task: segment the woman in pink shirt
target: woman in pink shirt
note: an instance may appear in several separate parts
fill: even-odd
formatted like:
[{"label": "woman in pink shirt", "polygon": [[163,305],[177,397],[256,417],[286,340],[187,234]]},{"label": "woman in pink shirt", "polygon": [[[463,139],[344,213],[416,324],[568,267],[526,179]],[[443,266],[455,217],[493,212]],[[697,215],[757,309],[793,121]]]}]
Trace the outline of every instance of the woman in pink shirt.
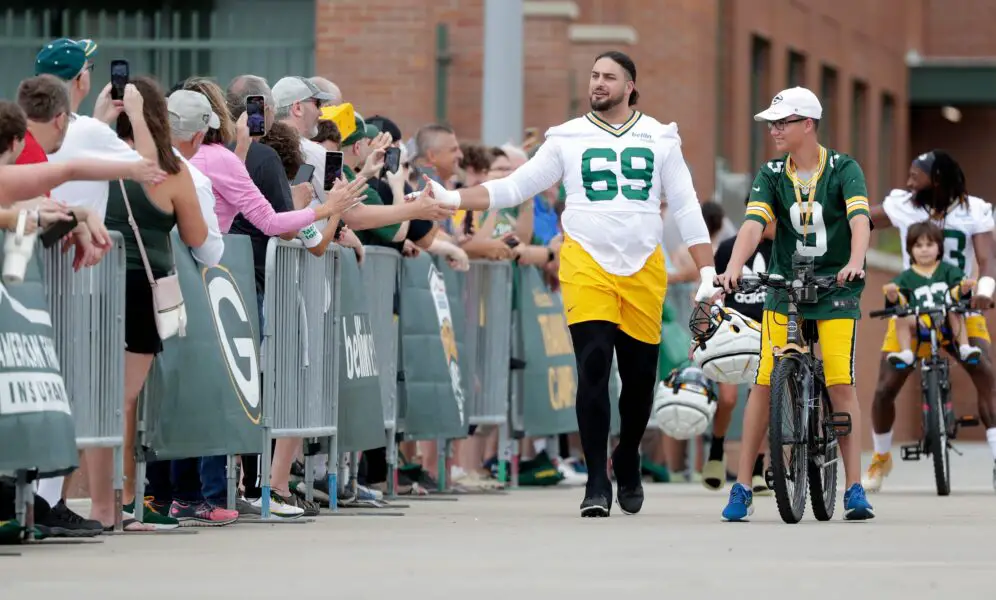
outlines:
[{"label": "woman in pink shirt", "polygon": [[[236,141],[236,127],[227,108],[222,90],[214,82],[200,79],[188,83],[184,88],[204,94],[221,123],[218,129],[209,129],[200,148],[190,161],[211,180],[214,195],[216,199],[215,210],[221,231],[227,234],[235,217],[240,213],[265,235],[288,237],[283,234],[294,234],[317,221],[325,219],[338,219],[343,212],[361,200],[365,182],[355,181],[351,184],[342,179],[329,193],[325,203],[292,211],[278,213],[253,182],[238,151],[244,156],[249,147],[247,134],[233,153],[226,145]],[[296,206],[298,193],[303,198],[306,194],[299,192],[294,194]],[[309,188],[306,196],[309,202],[312,194]],[[240,127],[248,129],[240,119]]]}]

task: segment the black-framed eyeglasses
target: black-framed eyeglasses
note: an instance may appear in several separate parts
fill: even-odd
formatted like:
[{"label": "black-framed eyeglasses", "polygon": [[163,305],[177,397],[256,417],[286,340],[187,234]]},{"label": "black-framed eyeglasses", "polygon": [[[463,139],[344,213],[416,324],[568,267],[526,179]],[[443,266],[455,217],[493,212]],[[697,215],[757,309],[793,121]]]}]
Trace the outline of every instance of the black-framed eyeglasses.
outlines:
[{"label": "black-framed eyeglasses", "polygon": [[793,119],[786,119],[767,123],[768,129],[770,130],[774,129],[778,131],[783,131],[788,124],[790,124],[805,121],[809,118],[801,117]]}]

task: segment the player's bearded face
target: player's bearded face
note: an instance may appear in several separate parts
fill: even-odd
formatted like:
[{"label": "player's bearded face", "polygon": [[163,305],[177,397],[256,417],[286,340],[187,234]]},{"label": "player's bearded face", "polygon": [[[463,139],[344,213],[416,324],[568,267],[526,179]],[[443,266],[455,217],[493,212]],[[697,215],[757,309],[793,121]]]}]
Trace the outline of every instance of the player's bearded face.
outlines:
[{"label": "player's bearded face", "polygon": [[618,86],[619,89],[614,90],[613,86],[610,82],[604,81],[599,82],[593,81],[590,90],[590,104],[593,111],[604,111],[609,110],[622,103],[624,99],[625,84]]}]

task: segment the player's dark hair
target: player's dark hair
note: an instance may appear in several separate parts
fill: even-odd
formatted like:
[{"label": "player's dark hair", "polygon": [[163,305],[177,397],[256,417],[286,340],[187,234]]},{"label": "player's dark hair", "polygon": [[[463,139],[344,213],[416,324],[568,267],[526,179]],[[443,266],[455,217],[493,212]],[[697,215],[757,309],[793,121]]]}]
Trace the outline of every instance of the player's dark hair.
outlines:
[{"label": "player's dark hair", "polygon": [[724,209],[719,203],[712,201],[707,201],[701,204],[701,210],[710,238],[722,229],[725,215]]},{"label": "player's dark hair", "polygon": [[[627,55],[622,52],[613,50],[602,53],[596,57],[595,62],[603,58],[608,58],[612,60],[622,67],[627,73],[629,80],[634,81],[634,87],[637,79],[637,71],[634,61]],[[628,106],[636,105],[639,99],[639,93],[635,87],[629,98]]]},{"label": "player's dark hair", "polygon": [[934,162],[930,171],[931,180],[935,187],[934,206],[939,209],[947,209],[953,201],[961,203],[967,202],[967,187],[964,173],[958,162],[949,154],[942,150],[933,150]]},{"label": "player's dark hair", "polygon": [[929,221],[923,221],[914,224],[908,229],[906,240],[906,251],[912,262],[913,262],[912,250],[918,240],[925,238],[934,242],[938,247],[938,259],[939,261],[943,247],[943,232],[938,226]]}]

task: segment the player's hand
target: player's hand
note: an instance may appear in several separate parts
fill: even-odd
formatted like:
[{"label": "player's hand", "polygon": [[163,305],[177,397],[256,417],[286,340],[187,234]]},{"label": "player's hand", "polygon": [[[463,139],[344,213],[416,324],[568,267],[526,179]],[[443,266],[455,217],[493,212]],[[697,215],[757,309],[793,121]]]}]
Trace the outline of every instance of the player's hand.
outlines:
[{"label": "player's hand", "polygon": [[865,272],[861,265],[852,263],[849,262],[837,275],[837,283],[842,285],[845,281],[852,281],[856,279],[863,279],[865,276]]},{"label": "player's hand", "polygon": [[899,298],[899,287],[894,283],[890,283],[883,286],[883,291],[888,301],[893,303],[898,302]]},{"label": "player's hand", "polygon": [[716,276],[714,280],[716,285],[724,291],[724,293],[731,293],[739,286],[740,282],[742,269],[734,271],[730,270],[725,273]]},{"label": "player's hand", "polygon": [[700,268],[700,285],[696,293],[694,298],[696,302],[712,301],[722,290],[717,284],[716,280],[717,278],[715,269],[712,265]]}]

